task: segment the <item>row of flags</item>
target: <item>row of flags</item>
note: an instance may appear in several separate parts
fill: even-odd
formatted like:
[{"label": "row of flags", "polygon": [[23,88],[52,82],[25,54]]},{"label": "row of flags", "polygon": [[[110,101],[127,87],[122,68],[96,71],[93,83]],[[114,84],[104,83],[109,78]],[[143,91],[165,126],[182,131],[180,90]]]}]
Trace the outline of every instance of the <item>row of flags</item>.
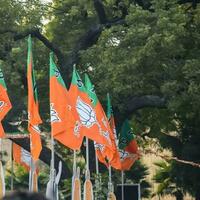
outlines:
[{"label": "row of flags", "polygon": [[[54,57],[53,53],[50,53],[50,75],[50,105],[51,133],[53,138],[74,151],[80,150],[84,137],[86,137],[94,141],[95,150],[99,161],[107,166],[111,166],[118,170],[128,170],[139,157],[137,142],[127,119],[125,120],[122,126],[120,133],[116,132],[115,122],[109,95],[107,97],[107,112],[106,114],[95,92],[94,86],[90,80],[89,76],[85,73],[84,84],[75,66],[73,69],[72,80],[69,90],[68,90],[54,61]],[[28,130],[30,134],[30,149],[31,155],[30,166],[27,166],[25,161],[18,161],[29,170],[33,170],[32,173],[33,174],[32,181],[36,177],[37,171],[35,166],[39,158],[42,147],[39,125],[42,121],[39,112],[39,107],[37,89],[37,85],[35,80],[33,58],[31,36],[29,36],[28,41],[27,71],[28,93]],[[12,107],[7,94],[7,90],[2,72],[0,70],[0,137],[3,138],[5,136],[1,122],[6,114]],[[17,152],[23,155],[23,153],[19,148]]]}]

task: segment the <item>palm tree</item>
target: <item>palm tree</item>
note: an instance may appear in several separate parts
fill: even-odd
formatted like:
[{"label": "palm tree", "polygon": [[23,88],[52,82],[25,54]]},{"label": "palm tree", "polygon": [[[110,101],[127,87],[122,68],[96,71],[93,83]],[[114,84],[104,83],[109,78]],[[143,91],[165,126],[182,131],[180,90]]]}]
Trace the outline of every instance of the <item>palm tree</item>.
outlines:
[{"label": "palm tree", "polygon": [[168,195],[168,194],[172,195],[176,197],[176,200],[183,200],[183,193],[182,189],[177,186],[174,179],[174,176],[172,176],[172,167],[170,162],[162,161],[154,163],[158,168],[155,175],[154,174],[153,180],[157,183],[159,184],[157,190],[153,195],[158,195],[159,197],[164,195]]}]

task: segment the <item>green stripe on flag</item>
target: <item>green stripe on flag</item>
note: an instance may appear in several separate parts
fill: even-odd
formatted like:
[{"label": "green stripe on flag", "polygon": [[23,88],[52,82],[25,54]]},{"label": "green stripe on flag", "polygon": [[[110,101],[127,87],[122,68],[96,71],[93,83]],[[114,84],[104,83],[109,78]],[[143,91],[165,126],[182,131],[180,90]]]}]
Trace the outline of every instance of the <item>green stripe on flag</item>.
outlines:
[{"label": "green stripe on flag", "polygon": [[35,102],[38,102],[37,86],[36,84],[34,72],[33,56],[32,51],[32,44],[31,35],[29,35],[28,40],[28,51],[27,66],[27,72],[30,64],[32,66],[31,75],[32,81],[32,85],[34,97]]},{"label": "green stripe on flag", "polygon": [[3,72],[2,71],[0,67],[0,84],[6,89],[7,89],[4,78]]},{"label": "green stripe on flag", "polygon": [[119,147],[120,149],[124,149],[128,146],[131,141],[135,139],[135,135],[133,133],[132,128],[131,128],[128,120],[126,119],[123,124],[121,130],[119,138]]},{"label": "green stripe on flag", "polygon": [[50,56],[50,77],[55,76],[60,84],[64,87],[66,88],[65,84],[57,67],[53,59],[53,54],[51,51]]},{"label": "green stripe on flag", "polygon": [[96,95],[95,91],[94,86],[91,82],[88,75],[86,73],[85,76],[85,85],[87,92],[87,93],[89,96],[92,102],[93,106],[97,106],[96,105],[98,101],[97,95]]},{"label": "green stripe on flag", "polygon": [[75,67],[73,69],[72,82],[71,81],[72,84],[77,86],[80,91],[87,93],[86,89],[82,81],[82,80],[79,75]]}]

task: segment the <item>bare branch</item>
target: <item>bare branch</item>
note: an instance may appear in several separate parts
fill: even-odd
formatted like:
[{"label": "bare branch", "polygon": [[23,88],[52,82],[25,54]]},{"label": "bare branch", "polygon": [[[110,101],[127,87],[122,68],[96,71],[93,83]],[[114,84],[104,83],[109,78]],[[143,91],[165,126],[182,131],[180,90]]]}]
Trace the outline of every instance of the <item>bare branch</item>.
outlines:
[{"label": "bare branch", "polygon": [[94,7],[97,13],[99,20],[100,24],[104,24],[107,23],[107,19],[103,3],[101,0],[93,0],[94,2]]},{"label": "bare branch", "polygon": [[128,113],[132,113],[137,110],[148,107],[167,108],[166,107],[166,99],[158,96],[152,95],[143,95],[145,96],[135,97],[131,98],[128,102],[127,105],[126,110]]},{"label": "bare branch", "polygon": [[161,154],[156,151],[153,151],[150,149],[146,150],[142,153],[145,155],[148,153],[158,156],[167,161],[169,161],[173,160],[180,163],[188,165],[195,167],[200,168],[200,163],[198,163],[186,160],[179,159],[179,158],[167,155],[165,155]]},{"label": "bare branch", "polygon": [[16,31],[17,30],[8,29],[0,30],[0,34],[10,33],[14,35],[13,36],[14,41],[16,41],[22,39],[26,37],[27,37],[30,33],[32,37],[36,37],[37,38],[48,48],[55,53],[57,57],[59,60],[63,60],[64,56],[64,55],[58,47],[47,39],[44,35],[41,34],[38,28],[31,28],[33,29],[28,29],[24,31],[20,32]]}]

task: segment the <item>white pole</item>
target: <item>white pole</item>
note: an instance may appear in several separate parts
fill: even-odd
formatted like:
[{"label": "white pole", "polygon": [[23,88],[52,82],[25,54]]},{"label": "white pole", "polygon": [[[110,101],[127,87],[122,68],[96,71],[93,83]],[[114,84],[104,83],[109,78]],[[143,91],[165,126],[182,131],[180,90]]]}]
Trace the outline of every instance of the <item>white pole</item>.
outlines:
[{"label": "white pole", "polygon": [[108,168],[109,172],[109,177],[108,188],[109,192],[113,192],[112,178],[112,171],[110,163],[109,166],[109,170]]},{"label": "white pole", "polygon": [[100,183],[101,185],[100,181],[99,172],[99,167],[98,158],[95,150],[95,156],[96,170],[96,174],[97,176],[95,180],[96,190],[95,200],[98,200],[99,199],[98,194],[99,196],[99,191],[101,186]]},{"label": "white pole", "polygon": [[99,164],[96,152],[95,150],[95,154],[96,168],[96,172],[98,178],[99,175]]},{"label": "white pole", "polygon": [[142,199],[141,198],[141,191],[140,184],[138,184],[138,200]]},{"label": "white pole", "polygon": [[32,182],[33,176],[33,160],[31,155],[31,160],[29,172],[29,191],[32,192],[33,187],[32,186],[33,180]]},{"label": "white pole", "polygon": [[74,182],[76,175],[77,171],[76,173],[76,150],[74,150],[73,153],[73,170],[72,183],[72,190],[71,194],[72,192],[71,199],[74,200]]},{"label": "white pole", "polygon": [[50,172],[51,174],[52,182],[51,182],[53,190],[53,199],[57,200],[55,199],[57,199],[56,193],[55,178],[56,173],[55,172],[55,155],[54,151],[55,153],[54,145],[54,141],[53,134],[51,131],[51,172]]},{"label": "white pole", "polygon": [[122,200],[124,200],[124,171],[121,171],[121,176],[122,186],[121,190],[122,188],[121,194],[122,192]]},{"label": "white pole", "polygon": [[86,166],[87,174],[89,171],[89,141],[87,137],[86,139]]},{"label": "white pole", "polygon": [[13,163],[14,165],[13,158],[13,143],[11,140],[11,191],[13,191],[14,187],[13,180],[14,182],[13,178],[14,174],[14,168]]}]

